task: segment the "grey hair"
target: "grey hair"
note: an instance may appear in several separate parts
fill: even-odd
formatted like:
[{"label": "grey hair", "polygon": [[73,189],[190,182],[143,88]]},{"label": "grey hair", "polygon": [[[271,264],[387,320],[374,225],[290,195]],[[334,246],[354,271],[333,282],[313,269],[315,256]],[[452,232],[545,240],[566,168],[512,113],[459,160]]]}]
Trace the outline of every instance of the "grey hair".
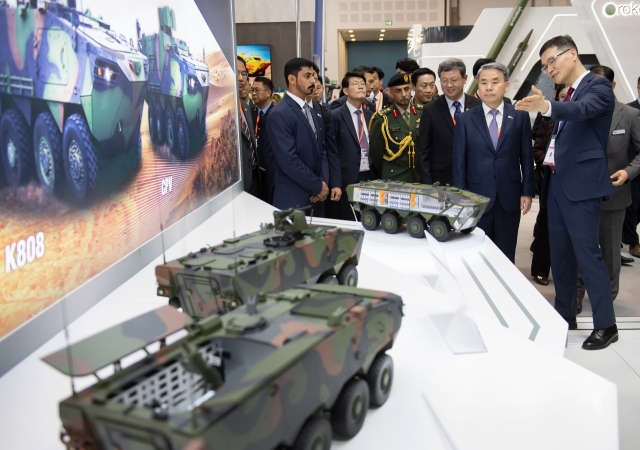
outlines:
[{"label": "grey hair", "polygon": [[442,72],[448,72],[456,70],[460,70],[459,71],[462,77],[464,77],[466,73],[466,67],[463,61],[459,59],[455,58],[449,58],[442,62],[438,67],[438,77],[440,77]]},{"label": "grey hair", "polygon": [[509,72],[507,67],[503,64],[495,62],[491,63],[488,63],[482,66],[479,70],[477,76],[478,81],[480,78],[481,73],[485,70],[491,69],[495,69],[500,71],[503,73],[504,79],[505,82],[509,81]]}]

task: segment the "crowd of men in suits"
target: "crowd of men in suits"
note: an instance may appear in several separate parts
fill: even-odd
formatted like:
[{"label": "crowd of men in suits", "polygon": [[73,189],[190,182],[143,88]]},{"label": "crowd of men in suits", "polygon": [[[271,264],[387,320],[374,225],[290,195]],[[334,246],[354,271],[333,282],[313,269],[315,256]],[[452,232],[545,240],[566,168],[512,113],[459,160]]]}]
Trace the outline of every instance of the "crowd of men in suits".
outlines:
[{"label": "crowd of men in suits", "polygon": [[[238,87],[241,100],[242,162],[245,190],[280,209],[295,207],[307,208],[308,214],[346,220],[358,220],[346,197],[347,185],[375,179],[455,186],[487,197],[491,200],[478,225],[503,253],[514,263],[520,217],[529,211],[535,191],[533,143],[539,130],[546,133],[538,163],[544,223],[537,224],[546,240],[536,237],[538,257],[546,250],[556,289],[555,309],[567,320],[569,328],[576,328],[576,316],[581,310],[585,287],[592,305],[595,330],[582,346],[586,349],[601,349],[618,340],[612,303],[618,291],[621,260],[620,241],[627,242],[633,255],[640,257],[637,232],[640,185],[634,180],[640,172],[640,112],[615,100],[613,70],[599,65],[587,71],[580,61],[575,43],[569,36],[559,36],[546,42],[540,50],[542,69],[557,84],[566,84],[565,101],[547,101],[538,89],[514,105],[505,95],[509,87],[509,72],[504,65],[488,59],[477,60],[471,73],[479,89],[474,97],[463,92],[469,77],[464,62],[449,57],[436,68],[441,92],[436,88],[436,73],[407,57],[396,62],[396,72],[383,89],[384,73],[379,68],[359,66],[346,73],[341,82],[341,96],[328,104],[323,102],[324,89],[319,68],[309,60],[296,58],[287,62],[283,71],[288,91],[278,103],[273,102],[274,85],[270,79],[258,76],[250,87],[244,61],[238,56]],[[536,282],[548,283],[548,274],[535,276]],[[538,113],[532,134],[530,113]]]}]

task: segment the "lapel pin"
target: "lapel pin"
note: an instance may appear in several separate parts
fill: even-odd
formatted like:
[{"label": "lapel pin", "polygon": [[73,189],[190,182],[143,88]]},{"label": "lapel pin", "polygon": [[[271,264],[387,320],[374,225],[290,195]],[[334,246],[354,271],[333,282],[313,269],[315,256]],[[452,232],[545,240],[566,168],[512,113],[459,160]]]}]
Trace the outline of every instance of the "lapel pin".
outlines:
[{"label": "lapel pin", "polygon": [[318,117],[322,117],[321,116],[318,112],[317,115]]},{"label": "lapel pin", "polygon": [[508,116],[508,119],[513,119],[513,117],[512,116]]}]

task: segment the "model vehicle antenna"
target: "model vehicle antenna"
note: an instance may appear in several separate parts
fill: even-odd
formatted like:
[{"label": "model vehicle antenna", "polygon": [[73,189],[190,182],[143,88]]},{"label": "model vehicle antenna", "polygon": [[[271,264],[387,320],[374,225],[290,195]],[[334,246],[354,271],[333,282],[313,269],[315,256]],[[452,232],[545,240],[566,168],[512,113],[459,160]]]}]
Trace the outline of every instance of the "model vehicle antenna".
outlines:
[{"label": "model vehicle antenna", "polygon": [[166,264],[165,248],[163,232],[163,227],[162,222],[160,225],[161,233],[160,233],[162,249],[163,259],[163,263]]},{"label": "model vehicle antenna", "polygon": [[311,212],[309,225],[311,225],[313,220],[313,217],[314,209],[315,208],[311,207]]}]

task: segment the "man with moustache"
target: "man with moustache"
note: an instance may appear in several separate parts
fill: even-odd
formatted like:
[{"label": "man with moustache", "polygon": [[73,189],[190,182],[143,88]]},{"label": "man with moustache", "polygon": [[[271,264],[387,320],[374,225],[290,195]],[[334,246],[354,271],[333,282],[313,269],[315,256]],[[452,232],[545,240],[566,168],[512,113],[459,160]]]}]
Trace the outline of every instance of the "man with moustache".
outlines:
[{"label": "man with moustache", "polygon": [[414,104],[419,104],[424,107],[433,100],[436,90],[435,82],[436,78],[435,74],[430,68],[420,68],[411,74],[411,79],[415,89]]},{"label": "man with moustache", "polygon": [[392,106],[375,113],[371,120],[369,128],[369,148],[375,172],[380,179],[386,179],[394,181],[419,182],[420,178],[418,166],[416,146],[419,136],[420,115],[422,111],[422,105],[411,105],[411,87],[410,76],[406,74],[396,74],[388,81],[389,92],[393,102]]}]

